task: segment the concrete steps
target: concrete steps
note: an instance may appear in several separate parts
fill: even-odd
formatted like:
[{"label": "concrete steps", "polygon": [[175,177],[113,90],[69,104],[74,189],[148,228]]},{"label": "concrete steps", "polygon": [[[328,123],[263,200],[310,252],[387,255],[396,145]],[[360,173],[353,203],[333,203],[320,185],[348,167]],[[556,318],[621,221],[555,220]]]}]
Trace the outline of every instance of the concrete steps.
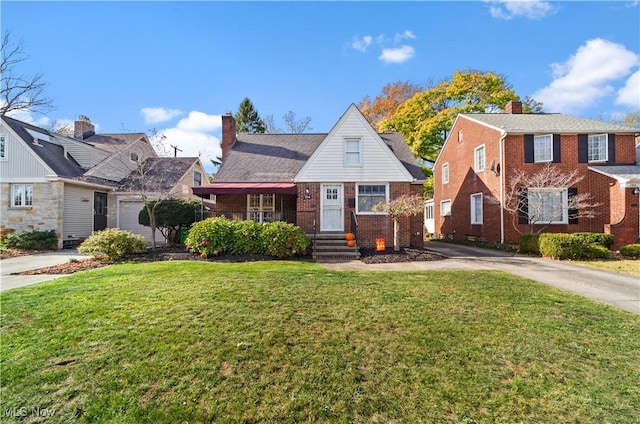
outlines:
[{"label": "concrete steps", "polygon": [[351,247],[347,246],[347,241],[345,237],[346,233],[317,233],[314,239],[314,234],[308,234],[309,239],[312,241],[312,258],[319,261],[336,261],[357,260],[360,258],[360,254],[358,246]]}]

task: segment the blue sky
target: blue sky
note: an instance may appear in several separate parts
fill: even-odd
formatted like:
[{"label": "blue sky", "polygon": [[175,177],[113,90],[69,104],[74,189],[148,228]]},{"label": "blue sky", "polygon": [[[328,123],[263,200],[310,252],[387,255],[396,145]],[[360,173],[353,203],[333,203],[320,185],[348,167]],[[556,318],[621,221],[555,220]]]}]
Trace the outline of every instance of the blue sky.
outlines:
[{"label": "blue sky", "polygon": [[11,31],[12,41],[22,40],[28,59],[17,68],[24,75],[42,72],[48,84],[47,92],[57,107],[45,116],[26,112],[15,117],[43,126],[74,121],[80,115],[88,116],[101,132],[141,131],[150,134],[151,128],[166,136],[165,143],[182,149],[180,156],[201,156],[208,171],[213,170],[208,159],[219,154],[220,116],[229,111],[235,113],[243,97],[249,97],[262,117],[272,115],[279,126],[285,127],[280,117],[292,110],[298,118],[311,117],[312,132],[328,132],[352,102],[359,103],[365,95],[374,98],[385,84],[401,80],[423,84],[448,78],[457,70],[475,69],[503,74],[520,97],[530,96],[544,103],[544,110],[592,118],[640,111],[640,13],[638,1],[548,2],[544,1],[396,2],[224,2],[214,1],[180,2],[158,1],[130,2],[36,2],[3,0],[0,4],[1,31]]}]

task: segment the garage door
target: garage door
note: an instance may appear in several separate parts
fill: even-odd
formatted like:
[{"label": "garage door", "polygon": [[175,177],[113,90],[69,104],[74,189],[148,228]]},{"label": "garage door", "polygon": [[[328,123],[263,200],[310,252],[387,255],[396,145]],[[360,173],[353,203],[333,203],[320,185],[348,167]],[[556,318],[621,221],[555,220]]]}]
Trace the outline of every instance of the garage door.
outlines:
[{"label": "garage door", "polygon": [[[118,218],[119,228],[144,236],[147,242],[151,243],[151,228],[138,224],[138,215],[144,206],[144,203],[139,201],[120,201],[119,206],[119,220]],[[165,240],[160,232],[156,230],[156,245],[164,244]]]}]

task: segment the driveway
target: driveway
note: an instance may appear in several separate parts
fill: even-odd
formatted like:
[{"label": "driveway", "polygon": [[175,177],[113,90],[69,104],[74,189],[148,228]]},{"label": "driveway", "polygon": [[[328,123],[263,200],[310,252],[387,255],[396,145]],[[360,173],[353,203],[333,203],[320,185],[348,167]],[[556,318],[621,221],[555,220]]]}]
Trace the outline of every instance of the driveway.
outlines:
[{"label": "driveway", "polygon": [[22,256],[0,260],[0,291],[4,291],[10,289],[34,284],[66,276],[61,274],[20,275],[12,275],[12,274],[66,263],[73,259],[79,260],[88,258],[88,256],[79,254],[74,250],[63,250],[25,256]]},{"label": "driveway", "polygon": [[394,270],[411,271],[434,270],[500,270],[551,286],[632,312],[640,315],[640,278],[611,272],[565,262],[503,252],[490,249],[484,249],[449,243],[430,241],[425,243],[425,248],[447,256],[447,260],[388,264],[365,264],[360,261],[322,264],[329,268],[345,270]]}]

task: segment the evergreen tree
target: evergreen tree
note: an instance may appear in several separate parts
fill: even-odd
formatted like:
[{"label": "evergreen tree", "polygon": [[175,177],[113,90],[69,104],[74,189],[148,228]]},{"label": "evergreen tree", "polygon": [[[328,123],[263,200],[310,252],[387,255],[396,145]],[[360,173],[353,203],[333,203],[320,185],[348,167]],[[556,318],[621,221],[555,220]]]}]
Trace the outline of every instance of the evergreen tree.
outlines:
[{"label": "evergreen tree", "polygon": [[245,97],[241,103],[235,116],[236,124],[236,129],[238,133],[265,133],[266,129],[266,125],[263,119],[259,115],[257,111],[248,97]]}]

